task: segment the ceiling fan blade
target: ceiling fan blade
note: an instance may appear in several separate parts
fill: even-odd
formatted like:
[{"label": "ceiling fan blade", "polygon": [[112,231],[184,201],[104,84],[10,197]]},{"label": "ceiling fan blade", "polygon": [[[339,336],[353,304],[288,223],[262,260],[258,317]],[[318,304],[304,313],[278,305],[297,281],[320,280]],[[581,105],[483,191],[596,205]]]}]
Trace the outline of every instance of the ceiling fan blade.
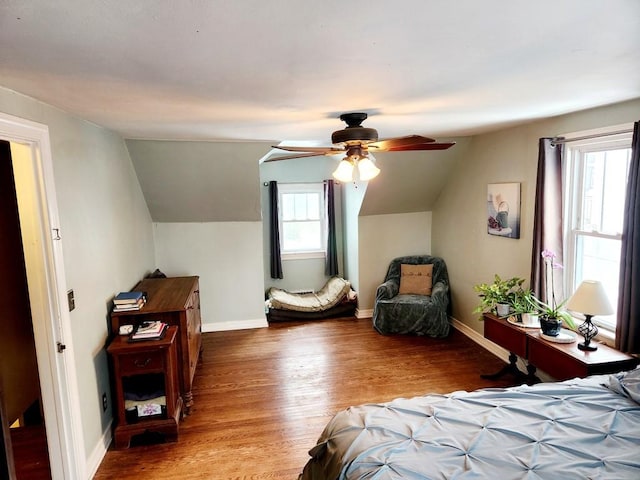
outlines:
[{"label": "ceiling fan blade", "polygon": [[374,151],[386,151],[394,148],[419,144],[427,144],[436,140],[418,135],[410,135],[408,136],[398,137],[380,140],[375,142],[370,143],[366,146]]},{"label": "ceiling fan blade", "polygon": [[269,162],[299,158],[318,156],[328,155],[327,153],[321,152],[311,152],[307,153],[301,152],[302,153],[288,155],[278,156],[269,158],[265,160],[264,159],[264,163]]},{"label": "ceiling fan blade", "polygon": [[397,147],[390,148],[386,151],[395,151],[430,150],[444,150],[449,148],[455,144],[455,142],[447,142],[437,143],[429,143],[409,145]]},{"label": "ceiling fan blade", "polygon": [[280,146],[272,146],[272,148],[295,152],[314,152],[320,154],[337,154],[345,151],[345,149],[341,147],[336,147],[332,146],[326,147],[314,147],[292,146],[287,146],[284,145]]}]

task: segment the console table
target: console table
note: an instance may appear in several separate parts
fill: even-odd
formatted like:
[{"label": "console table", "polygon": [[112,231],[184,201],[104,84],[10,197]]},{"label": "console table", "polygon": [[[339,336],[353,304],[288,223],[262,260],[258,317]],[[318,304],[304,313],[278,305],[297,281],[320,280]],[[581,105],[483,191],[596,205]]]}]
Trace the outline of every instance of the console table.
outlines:
[{"label": "console table", "polygon": [[[596,351],[582,351],[577,348],[578,342],[568,343],[556,343],[544,339],[539,335],[540,329],[520,327],[492,314],[484,314],[484,337],[510,351],[509,362],[500,372],[489,375],[483,375],[484,378],[494,379],[508,373],[512,374],[519,380],[526,380],[528,384],[539,381],[535,375],[536,369],[539,368],[558,380],[565,380],[576,377],[584,377],[596,374],[614,373],[635,368],[640,360],[600,343]],[[516,365],[518,356],[527,360],[527,373],[521,372]]]}]

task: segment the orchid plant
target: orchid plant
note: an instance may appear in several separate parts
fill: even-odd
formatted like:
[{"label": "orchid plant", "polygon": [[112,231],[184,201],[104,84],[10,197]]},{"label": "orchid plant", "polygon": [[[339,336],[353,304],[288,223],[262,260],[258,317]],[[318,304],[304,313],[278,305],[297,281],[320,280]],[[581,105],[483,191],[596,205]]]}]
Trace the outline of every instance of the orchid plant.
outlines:
[{"label": "orchid plant", "polygon": [[555,296],[554,275],[553,269],[562,269],[563,267],[560,263],[556,262],[556,255],[552,250],[544,249],[541,254],[544,262],[545,278],[550,278],[551,292],[551,301],[544,302],[534,296],[535,301],[538,305],[539,315],[551,318],[556,318],[562,320],[572,329],[576,328],[573,318],[563,307],[568,300],[565,300],[558,303]]}]

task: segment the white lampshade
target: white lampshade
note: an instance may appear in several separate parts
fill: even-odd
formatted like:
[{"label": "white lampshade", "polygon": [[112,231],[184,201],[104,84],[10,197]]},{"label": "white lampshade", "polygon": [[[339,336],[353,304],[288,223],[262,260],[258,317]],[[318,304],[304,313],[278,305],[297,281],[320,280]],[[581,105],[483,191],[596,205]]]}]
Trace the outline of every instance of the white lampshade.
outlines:
[{"label": "white lampshade", "polygon": [[349,160],[343,159],[339,164],[337,168],[332,175],[336,180],[343,182],[351,182],[353,178],[353,165]]},{"label": "white lampshade", "polygon": [[587,315],[608,315],[614,313],[613,309],[602,285],[599,281],[591,280],[584,280],[566,304],[567,309]]},{"label": "white lampshade", "polygon": [[367,181],[372,179],[376,177],[380,173],[380,169],[376,167],[374,163],[368,158],[364,157],[359,161],[357,165],[359,172],[359,181]]}]

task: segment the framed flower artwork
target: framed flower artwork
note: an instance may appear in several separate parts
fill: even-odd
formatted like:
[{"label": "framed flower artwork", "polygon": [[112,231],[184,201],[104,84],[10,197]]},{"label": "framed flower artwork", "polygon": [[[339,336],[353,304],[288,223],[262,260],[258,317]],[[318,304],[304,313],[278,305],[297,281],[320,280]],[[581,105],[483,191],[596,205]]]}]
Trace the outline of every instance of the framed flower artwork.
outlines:
[{"label": "framed flower artwork", "polygon": [[494,183],[488,184],[487,195],[487,230],[488,234],[507,238],[520,239],[520,204],[521,192],[520,183]]}]

